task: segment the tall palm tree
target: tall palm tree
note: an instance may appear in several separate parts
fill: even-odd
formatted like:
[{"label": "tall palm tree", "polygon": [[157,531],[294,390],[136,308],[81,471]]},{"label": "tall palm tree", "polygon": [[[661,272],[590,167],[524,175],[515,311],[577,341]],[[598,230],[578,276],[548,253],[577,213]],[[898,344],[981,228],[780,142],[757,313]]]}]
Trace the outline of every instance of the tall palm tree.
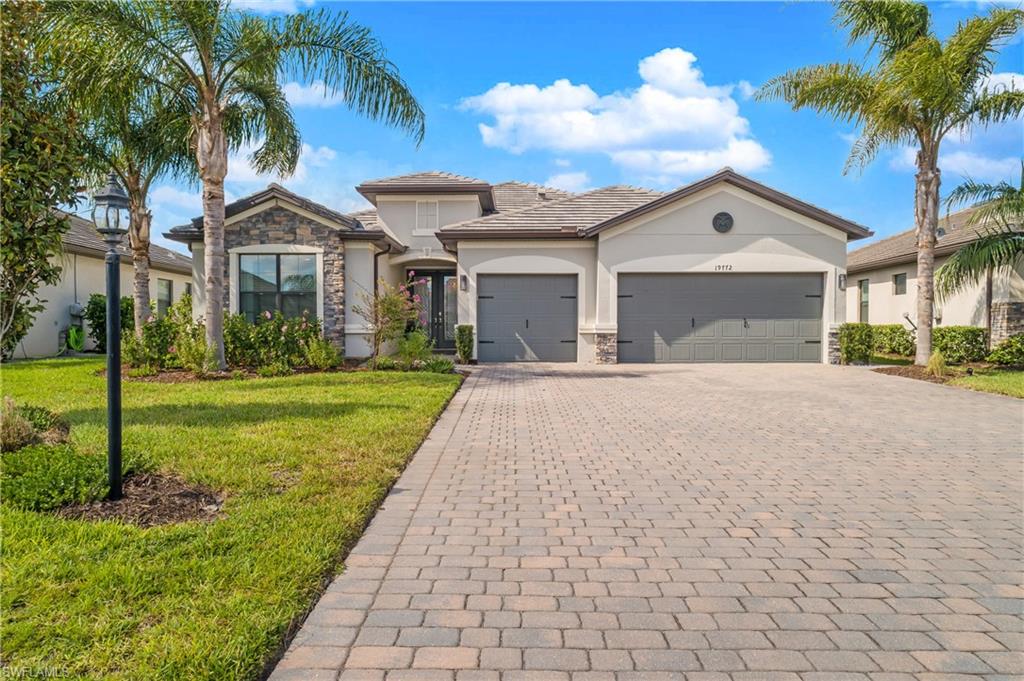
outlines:
[{"label": "tall palm tree", "polygon": [[952,191],[945,201],[948,209],[968,205],[977,206],[966,221],[966,226],[979,227],[978,238],[956,250],[936,272],[936,293],[940,300],[948,298],[958,291],[976,284],[992,273],[1007,272],[1024,261],[1024,161],[1022,161],[1020,187],[1015,187],[1006,181],[995,184],[979,183],[969,179]]},{"label": "tall palm tree", "polygon": [[870,163],[882,149],[912,145],[916,150],[915,227],[918,251],[917,344],[915,364],[925,365],[931,353],[934,294],[934,252],[939,211],[939,153],[942,140],[951,132],[964,134],[974,126],[984,126],[1014,118],[1024,112],[1024,91],[989,87],[986,82],[993,69],[997,48],[1021,30],[1024,11],[1002,7],[960,23],[954,33],[943,41],[934,34],[927,5],[899,0],[845,0],[837,4],[836,22],[849,32],[851,43],[866,41],[876,58],[873,64],[835,63],[799,68],[769,81],[756,93],[759,100],[782,99],[797,109],[808,107],[841,121],[854,123],[861,129],[843,171]]},{"label": "tall palm tree", "polygon": [[[101,170],[115,172],[129,197],[129,246],[132,252],[134,272],[134,318],[136,335],[141,337],[144,322],[150,317],[150,230],[152,215],[148,208],[148,196],[151,185],[157,179],[168,175],[180,177],[195,175],[188,145],[188,117],[179,109],[169,108],[158,89],[127,88],[118,99],[102,102],[100,107],[88,112],[85,139],[87,149]],[[97,187],[103,179],[102,171],[99,177],[93,178]]]},{"label": "tall palm tree", "polygon": [[227,0],[196,0],[137,2],[130,0],[54,0],[47,5],[52,22],[52,39],[73,49],[76,59],[65,75],[65,86],[98,98],[122,86],[126,79],[136,79],[158,88],[189,112],[190,140],[203,190],[206,339],[215,350],[218,363],[224,368],[223,338],[224,264],[224,187],[230,149],[256,145],[251,160],[257,171],[288,174],[295,169],[301,146],[299,134],[281,84],[284,78],[324,82],[325,96],[341,92],[348,106],[362,114],[408,132],[421,142],[424,132],[424,113],[376,37],[366,28],[348,20],[347,14],[318,9],[272,19],[233,10]]}]

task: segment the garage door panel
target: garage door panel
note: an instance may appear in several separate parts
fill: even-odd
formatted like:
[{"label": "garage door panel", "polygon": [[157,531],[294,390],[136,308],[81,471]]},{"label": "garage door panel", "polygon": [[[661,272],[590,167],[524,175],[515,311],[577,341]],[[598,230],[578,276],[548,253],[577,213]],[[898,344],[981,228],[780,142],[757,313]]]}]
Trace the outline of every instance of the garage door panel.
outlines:
[{"label": "garage door panel", "polygon": [[575,275],[479,275],[478,280],[478,357],[480,361],[577,361],[577,285]]},{"label": "garage door panel", "polygon": [[818,274],[743,274],[731,275],[689,274],[621,274],[619,278],[619,359],[623,362],[711,362],[820,361],[820,343],[805,343],[821,339],[822,276]]}]

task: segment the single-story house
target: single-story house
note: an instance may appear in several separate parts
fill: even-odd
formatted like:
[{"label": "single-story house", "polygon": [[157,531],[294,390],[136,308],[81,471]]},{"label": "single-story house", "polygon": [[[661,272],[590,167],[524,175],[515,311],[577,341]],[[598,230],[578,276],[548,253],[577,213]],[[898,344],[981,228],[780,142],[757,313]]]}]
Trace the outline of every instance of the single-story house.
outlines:
[{"label": "single-story house", "polygon": [[[902,324],[908,328],[915,328],[917,321],[916,305],[917,287],[917,251],[915,231],[911,229],[852,251],[848,255],[847,321],[877,324]],[[1024,264],[1009,272],[996,273],[969,287],[946,300],[935,302],[934,323],[941,326],[967,325],[989,328],[992,342],[996,343],[1011,335],[1024,332]],[[977,239],[984,229],[966,225],[974,209],[968,208],[942,217],[939,222],[935,264],[936,270],[959,248]]]},{"label": "single-story house", "polygon": [[[38,298],[45,301],[45,309],[38,313],[28,333],[16,347],[13,353],[14,358],[35,358],[55,356],[64,349],[69,325],[81,325],[88,335],[88,323],[81,319],[81,313],[91,294],[106,294],[105,261],[106,245],[101,239],[92,222],[70,214],[70,228],[63,238],[62,273],[60,281],[56,285],[40,287]],[[189,256],[155,245],[150,245],[150,295],[161,311],[192,289],[192,262]],[[126,242],[119,250],[121,261],[120,282],[122,296],[132,296],[134,291],[134,270],[131,253]],[[87,334],[86,349],[93,349],[94,344]]]},{"label": "single-story house", "polygon": [[[293,314],[306,310],[324,320],[325,334],[354,358],[370,353],[367,321],[353,311],[380,278],[396,284],[415,273],[425,305],[428,331],[439,349],[452,348],[456,323],[475,326],[475,357],[481,361],[652,362],[828,362],[836,359],[836,328],[846,317],[843,285],[848,242],[872,235],[869,229],[726,169],[669,193],[628,186],[612,186],[577,194],[518,182],[491,184],[482,180],[436,171],[368,181],[355,188],[374,208],[350,214],[339,213],[274,185],[225,207],[225,308],[254,318],[266,309]],[[203,221],[200,217],[166,235],[189,245],[193,256],[195,314],[203,316]]]}]

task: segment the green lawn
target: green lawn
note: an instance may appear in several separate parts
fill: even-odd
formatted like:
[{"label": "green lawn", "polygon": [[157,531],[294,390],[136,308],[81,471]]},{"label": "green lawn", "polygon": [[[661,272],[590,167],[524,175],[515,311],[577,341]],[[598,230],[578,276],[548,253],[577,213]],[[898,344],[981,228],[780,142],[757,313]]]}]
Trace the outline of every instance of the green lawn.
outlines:
[{"label": "green lawn", "polygon": [[[8,668],[62,669],[67,676],[136,679],[253,679],[275,654],[293,620],[312,604],[324,579],[341,570],[340,556],[354,543],[366,521],[459,384],[459,376],[422,373],[362,372],[173,384],[129,382],[124,385],[124,448],[149,461],[154,469],[217,489],[226,495],[225,518],[209,524],[191,523],[147,529],[110,522],[73,521],[0,505],[4,547],[0,556],[3,664]],[[72,424],[72,442],[78,451],[100,453],[105,449],[105,382],[95,374],[101,359],[12,363],[2,368],[2,393],[62,412]]]},{"label": "green lawn", "polygon": [[950,381],[951,384],[979,391],[1002,394],[1024,399],[1024,371],[993,368],[987,369],[976,369],[973,376],[962,375]]}]

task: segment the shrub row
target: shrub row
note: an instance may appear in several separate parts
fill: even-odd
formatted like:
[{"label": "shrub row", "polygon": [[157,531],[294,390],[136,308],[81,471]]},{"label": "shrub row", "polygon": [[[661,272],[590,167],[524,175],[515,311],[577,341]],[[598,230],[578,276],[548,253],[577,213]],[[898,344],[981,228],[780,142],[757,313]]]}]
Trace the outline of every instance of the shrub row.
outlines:
[{"label": "shrub row", "polygon": [[984,360],[988,353],[987,346],[988,331],[984,328],[968,326],[940,326],[932,329],[932,351],[941,353],[947,362],[955,364]]},{"label": "shrub row", "polygon": [[901,324],[887,324],[883,325],[871,325],[874,351],[878,352],[906,356],[912,356],[915,351],[915,343],[914,334]]},{"label": "shrub row", "polygon": [[994,348],[987,358],[988,361],[1002,366],[1017,367],[1024,367],[1024,332],[1007,338]]}]

